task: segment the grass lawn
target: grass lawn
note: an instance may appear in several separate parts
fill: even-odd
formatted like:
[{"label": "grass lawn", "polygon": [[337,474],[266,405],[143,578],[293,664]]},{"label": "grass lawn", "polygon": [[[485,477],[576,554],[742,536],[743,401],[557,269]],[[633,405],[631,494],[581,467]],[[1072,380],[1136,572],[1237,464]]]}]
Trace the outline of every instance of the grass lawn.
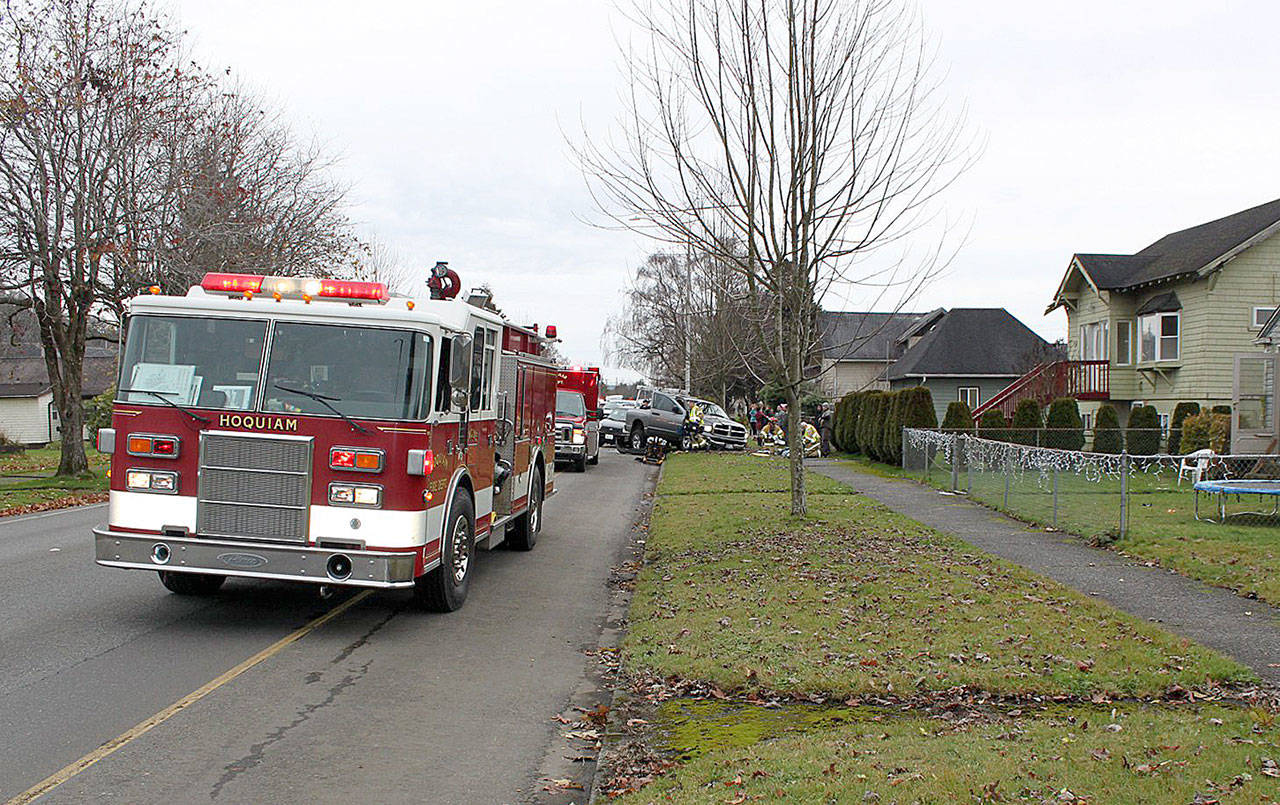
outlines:
[{"label": "grass lawn", "polygon": [[[60,458],[60,445],[55,443],[44,447],[32,447],[16,453],[0,454],[0,476],[37,474],[41,473],[48,474],[56,471]],[[109,462],[109,456],[99,453],[91,442],[86,442],[85,450],[91,469],[105,468]]]},{"label": "grass lawn", "polygon": [[[1254,674],[1233,661],[905,518],[837,484],[814,479],[808,520],[788,516],[785,461],[748,456],[675,455],[665,463],[623,647],[623,670],[638,678],[703,682],[729,701],[674,699],[658,707],[655,731],[683,763],[624,801],[728,802],[766,801],[829,802],[892,802],[1007,801],[1061,797],[1064,788],[1092,802],[1190,801],[1195,793],[1241,792],[1253,803],[1277,792],[1261,758],[1280,758],[1280,730],[1272,713],[1221,705],[1153,705],[1172,691],[1250,682]],[[793,702],[766,710],[748,703],[778,697],[868,698],[897,702],[880,710],[851,705],[813,709]],[[943,716],[939,700],[1003,698],[1003,709]],[[1116,713],[1089,702],[1116,699]]]},{"label": "grass lawn", "polygon": [[1275,802],[1280,793],[1276,767],[1265,762],[1280,759],[1280,726],[1265,714],[1224,706],[1155,707],[1128,705],[1115,708],[1059,707],[1027,717],[983,719],[956,724],[919,715],[856,717],[844,724],[759,735],[716,720],[695,717],[677,722],[677,739],[716,747],[699,753],[678,769],[619,802],[737,803],[767,801],[807,803],[1089,802],[1093,803]]},{"label": "grass lawn", "polygon": [[107,471],[109,457],[98,453],[90,445],[86,446],[90,467],[90,472],[76,478],[32,477],[49,475],[56,470],[59,459],[59,449],[57,445],[41,448],[32,448],[19,453],[0,456],[0,516],[100,500],[107,490]]},{"label": "grass lawn", "polygon": [[[1195,519],[1195,495],[1188,482],[1178,487],[1175,472],[1166,470],[1157,474],[1138,473],[1130,479],[1129,532],[1119,539],[1120,480],[1113,477],[1090,478],[1064,473],[1057,478],[1057,505],[1055,511],[1053,477],[1030,472],[1012,478],[1008,487],[1007,505],[1005,479],[1001,473],[959,473],[959,488],[969,490],[970,498],[1031,523],[1056,527],[1067,532],[1113,544],[1119,550],[1160,564],[1207,583],[1254,595],[1273,604],[1280,604],[1280,518],[1230,518],[1224,523],[1212,523]],[[950,488],[950,469],[941,466],[930,472],[927,482],[939,488]],[[878,474],[895,473],[901,477],[901,469],[862,460],[852,466]],[[1201,495],[1201,514],[1216,517],[1216,503],[1212,496]],[[1251,502],[1254,509],[1262,506],[1255,497]]]},{"label": "grass lawn", "polygon": [[668,460],[651,524],[646,563],[633,599],[624,652],[629,671],[698,679],[723,687],[840,696],[938,690],[964,685],[1002,694],[1154,695],[1176,683],[1185,686],[1250,679],[1248,670],[1216,654],[896,514],[872,500],[815,480],[830,493],[811,495],[809,520],[790,518],[787,492],[692,494],[690,488],[733,488],[739,474],[763,479],[773,489],[785,475],[784,462],[746,456],[674,457]]}]

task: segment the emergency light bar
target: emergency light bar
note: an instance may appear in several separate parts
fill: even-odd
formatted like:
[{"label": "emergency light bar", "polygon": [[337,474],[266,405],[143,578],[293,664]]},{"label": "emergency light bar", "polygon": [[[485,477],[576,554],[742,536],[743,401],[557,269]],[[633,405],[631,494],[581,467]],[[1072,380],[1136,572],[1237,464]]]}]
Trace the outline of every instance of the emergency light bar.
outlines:
[{"label": "emergency light bar", "polygon": [[278,301],[284,298],[301,299],[309,303],[313,298],[352,301],[374,301],[385,304],[391,297],[384,283],[326,279],[281,277],[213,272],[204,276],[200,287],[207,292],[251,296],[261,293],[269,294]]}]

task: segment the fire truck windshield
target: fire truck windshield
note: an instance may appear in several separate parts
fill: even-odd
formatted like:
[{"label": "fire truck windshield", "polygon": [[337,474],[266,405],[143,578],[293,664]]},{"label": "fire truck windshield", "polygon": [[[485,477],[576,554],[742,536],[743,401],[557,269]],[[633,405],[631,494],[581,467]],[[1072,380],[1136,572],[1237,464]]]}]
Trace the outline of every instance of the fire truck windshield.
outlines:
[{"label": "fire truck windshield", "polygon": [[584,396],[579,392],[558,390],[556,396],[556,417],[571,417],[580,418],[586,415]]},{"label": "fire truck windshield", "polygon": [[267,328],[267,322],[234,319],[139,315],[130,319],[120,378],[119,401],[154,405],[158,403],[216,409],[248,410],[253,407],[259,385],[260,366]]},{"label": "fire truck windshield", "polygon": [[430,390],[431,338],[426,333],[349,325],[276,322],[268,363],[264,410],[292,412],[328,416],[343,415],[356,418],[406,420],[420,420],[426,416]]}]

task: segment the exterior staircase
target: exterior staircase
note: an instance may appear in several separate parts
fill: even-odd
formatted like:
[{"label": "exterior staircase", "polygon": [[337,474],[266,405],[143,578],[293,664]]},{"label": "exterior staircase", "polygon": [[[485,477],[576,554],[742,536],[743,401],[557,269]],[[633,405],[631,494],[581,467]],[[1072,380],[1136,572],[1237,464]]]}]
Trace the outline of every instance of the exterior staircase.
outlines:
[{"label": "exterior staircase", "polygon": [[1105,360],[1062,360],[1040,364],[980,405],[972,412],[975,420],[988,410],[999,410],[1007,418],[1011,418],[1019,402],[1024,399],[1034,399],[1043,407],[1055,399],[1062,397],[1070,397],[1080,400],[1109,400],[1109,362]]}]

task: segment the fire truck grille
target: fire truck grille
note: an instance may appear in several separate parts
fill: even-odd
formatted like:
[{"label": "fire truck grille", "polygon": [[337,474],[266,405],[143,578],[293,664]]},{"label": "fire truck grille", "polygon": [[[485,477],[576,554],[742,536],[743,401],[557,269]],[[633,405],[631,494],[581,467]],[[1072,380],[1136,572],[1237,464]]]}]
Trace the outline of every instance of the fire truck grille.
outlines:
[{"label": "fire truck grille", "polygon": [[572,426],[568,425],[563,425],[556,428],[556,440],[565,444],[571,443],[572,433]]},{"label": "fire truck grille", "polygon": [[201,435],[200,474],[198,487],[197,534],[209,537],[298,542],[305,542],[308,535],[311,476],[312,441],[308,438],[284,438],[247,434],[207,433]]}]

